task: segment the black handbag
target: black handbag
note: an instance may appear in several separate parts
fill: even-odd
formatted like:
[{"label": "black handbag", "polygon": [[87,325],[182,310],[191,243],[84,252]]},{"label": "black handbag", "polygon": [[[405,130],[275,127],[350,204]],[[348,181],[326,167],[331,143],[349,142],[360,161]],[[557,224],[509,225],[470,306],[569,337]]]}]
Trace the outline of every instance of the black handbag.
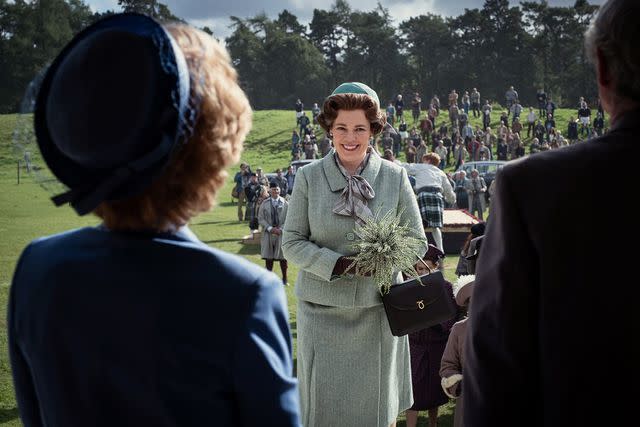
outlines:
[{"label": "black handbag", "polygon": [[454,301],[448,293],[445,284],[445,280],[441,271],[430,271],[430,273],[392,286],[388,292],[382,296],[384,307],[392,334],[396,336],[402,336],[450,320],[456,316],[457,308]]}]

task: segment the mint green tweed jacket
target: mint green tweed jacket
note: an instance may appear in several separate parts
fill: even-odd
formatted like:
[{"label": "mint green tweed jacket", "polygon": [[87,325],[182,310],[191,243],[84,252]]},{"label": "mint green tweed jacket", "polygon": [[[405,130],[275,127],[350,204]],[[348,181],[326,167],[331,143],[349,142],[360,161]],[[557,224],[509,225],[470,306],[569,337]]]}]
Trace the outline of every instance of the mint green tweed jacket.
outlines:
[{"label": "mint green tweed jacket", "polygon": [[[346,185],[346,179],[339,170],[332,150],[327,156],[302,168],[297,172],[294,186],[283,231],[282,248],[286,259],[301,267],[296,283],[296,294],[299,299],[322,305],[342,307],[369,307],[381,304],[380,294],[371,277],[343,276],[332,279],[332,272],[339,257],[354,254],[352,247],[357,237],[354,232],[355,222],[353,218],[334,214],[332,210]],[[375,214],[380,208],[380,216],[391,210],[397,214],[404,208],[401,220],[415,230],[415,236],[425,241],[422,256],[428,247],[416,199],[405,170],[394,163],[384,160],[373,151],[368,163],[361,175],[366,179],[375,191],[375,198],[369,201],[368,206]]]}]

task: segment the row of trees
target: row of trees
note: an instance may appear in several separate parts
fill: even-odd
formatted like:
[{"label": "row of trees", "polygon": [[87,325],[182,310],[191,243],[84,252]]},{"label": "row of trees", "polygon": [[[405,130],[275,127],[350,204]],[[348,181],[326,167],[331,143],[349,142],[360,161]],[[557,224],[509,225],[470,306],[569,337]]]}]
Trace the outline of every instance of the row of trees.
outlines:
[{"label": "row of trees", "polygon": [[482,9],[467,9],[458,17],[446,18],[431,14],[416,16],[395,25],[388,10],[380,5],[368,12],[352,10],[346,0],[337,0],[329,10],[315,9],[308,29],[301,25],[295,16],[285,10],[274,21],[263,15],[245,19],[233,17],[233,32],[226,42],[252,101],[257,108],[290,107],[298,96],[307,102],[319,101],[341,81],[356,80],[366,82],[378,91],[382,102],[389,101],[400,93],[409,95],[416,91],[428,100],[434,93],[444,97],[454,88],[461,91],[477,87],[484,97],[501,102],[508,87],[514,85],[524,103],[534,103],[537,90],[541,88],[554,97],[555,103],[574,106],[581,95],[593,101],[597,95],[593,67],[587,63],[583,47],[583,35],[598,8],[584,0],[577,0],[573,7],[550,7],[546,1],[528,1],[512,7],[507,0],[486,0]]},{"label": "row of trees", "polygon": [[[0,0],[0,113],[15,112],[18,108],[28,84],[57,54],[76,33],[97,20],[114,13],[114,11],[98,12],[94,13],[82,0]],[[167,6],[155,0],[118,0],[122,11],[144,13],[162,20],[180,20],[173,15]]]},{"label": "row of trees", "polygon": [[[377,90],[383,103],[401,93],[408,95],[418,90],[426,99],[436,93],[443,97],[453,88],[462,91],[477,87],[484,97],[502,102],[505,90],[511,85],[515,86],[524,102],[533,104],[536,90],[542,87],[560,104],[573,106],[580,95],[592,100],[596,97],[593,68],[587,63],[582,45],[583,34],[598,7],[585,0],[576,0],[574,7],[550,7],[546,1],[528,1],[512,7],[507,0],[486,0],[482,9],[466,9],[460,16],[448,18],[430,14],[413,17],[396,25],[385,7],[379,5],[371,11],[353,10],[346,0],[336,0],[329,10],[315,9],[309,26],[302,25],[296,16],[284,9],[275,20],[261,14],[249,18],[231,17],[231,35],[225,40],[244,87],[255,108],[291,108],[297,97],[308,103],[319,102],[340,82],[354,80],[366,82]],[[0,112],[15,111],[28,82],[78,31],[98,19],[113,12],[93,13],[82,0],[0,0]],[[145,13],[161,19],[177,19],[166,5],[155,0],[118,0],[121,10]]]}]

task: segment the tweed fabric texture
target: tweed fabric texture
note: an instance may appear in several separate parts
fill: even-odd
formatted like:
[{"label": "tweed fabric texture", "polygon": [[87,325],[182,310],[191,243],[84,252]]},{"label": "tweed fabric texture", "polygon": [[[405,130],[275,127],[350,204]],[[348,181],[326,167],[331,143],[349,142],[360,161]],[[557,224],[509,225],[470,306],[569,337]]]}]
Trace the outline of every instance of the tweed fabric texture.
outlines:
[{"label": "tweed fabric texture", "polygon": [[301,419],[304,427],[387,427],[396,419],[397,415],[411,406],[413,401],[411,379],[411,366],[408,341],[408,337],[395,337],[391,334],[383,306],[360,308],[329,307],[299,300],[297,313],[298,331],[298,344],[297,365],[301,403]]},{"label": "tweed fabric texture", "polygon": [[418,205],[423,222],[426,227],[443,228],[443,220],[444,200],[442,194],[438,191],[423,191],[418,194]]},{"label": "tweed fabric texture", "polygon": [[[347,183],[331,154],[321,160],[305,166],[298,171],[288,209],[283,231],[282,246],[286,259],[300,267],[296,285],[296,294],[299,299],[324,305],[347,307],[368,307],[381,304],[381,297],[372,277],[350,276],[331,277],[337,260],[342,256],[354,254],[355,232],[355,220],[351,217],[337,215],[331,212]],[[415,236],[425,241],[421,256],[426,252],[427,246],[421,219],[414,193],[404,169],[373,154],[361,174],[371,185],[377,196],[369,202],[369,208],[375,213],[379,208],[381,216],[391,211],[395,214],[402,212],[401,221],[415,231]]]}]

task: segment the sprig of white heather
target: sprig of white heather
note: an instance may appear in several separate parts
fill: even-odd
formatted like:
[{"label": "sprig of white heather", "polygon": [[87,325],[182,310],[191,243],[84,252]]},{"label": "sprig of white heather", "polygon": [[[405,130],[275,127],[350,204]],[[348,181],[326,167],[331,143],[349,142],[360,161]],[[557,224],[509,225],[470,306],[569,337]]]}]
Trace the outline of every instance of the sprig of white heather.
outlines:
[{"label": "sprig of white heather", "polygon": [[364,225],[357,225],[354,231],[360,240],[354,243],[352,247],[356,254],[348,258],[353,260],[348,269],[355,267],[359,275],[371,275],[381,294],[387,294],[392,284],[394,272],[400,271],[415,278],[419,276],[415,268],[416,261],[420,259],[419,251],[424,248],[424,240],[415,237],[415,231],[405,224],[401,224],[402,211],[396,214],[391,211],[380,217],[380,209],[375,215],[366,219]]}]

